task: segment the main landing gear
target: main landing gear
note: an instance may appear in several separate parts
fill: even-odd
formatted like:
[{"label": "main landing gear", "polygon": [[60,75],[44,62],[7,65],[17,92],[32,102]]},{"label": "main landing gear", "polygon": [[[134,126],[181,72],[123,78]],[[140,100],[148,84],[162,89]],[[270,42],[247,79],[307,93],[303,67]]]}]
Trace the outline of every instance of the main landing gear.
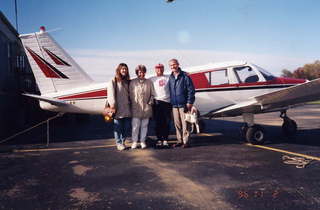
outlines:
[{"label": "main landing gear", "polygon": [[242,115],[245,123],[245,125],[241,127],[241,132],[243,137],[249,142],[253,144],[258,144],[260,145],[264,143],[266,139],[265,136],[265,132],[262,126],[254,124],[254,115],[251,113],[245,113]]},{"label": "main landing gear", "polygon": [[[245,113],[242,115],[245,123],[241,128],[241,133],[243,138],[244,138],[249,142],[253,144],[257,144],[260,145],[264,144],[265,140],[266,140],[265,136],[265,132],[262,126],[255,124],[254,123],[254,115],[251,113]],[[282,111],[281,112],[280,117],[283,119],[282,130],[285,136],[292,136],[296,134],[297,130],[297,125],[295,121],[289,118],[286,114],[286,110]]]}]

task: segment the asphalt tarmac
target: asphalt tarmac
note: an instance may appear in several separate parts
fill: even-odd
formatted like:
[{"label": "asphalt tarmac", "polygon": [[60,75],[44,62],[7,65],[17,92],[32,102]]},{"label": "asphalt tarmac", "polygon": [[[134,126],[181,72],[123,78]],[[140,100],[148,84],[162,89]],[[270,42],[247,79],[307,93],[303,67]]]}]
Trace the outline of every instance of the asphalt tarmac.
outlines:
[{"label": "asphalt tarmac", "polygon": [[[239,128],[242,124],[241,118],[224,118],[205,121],[205,133],[193,135],[193,147],[189,148],[132,150],[116,151],[112,137],[112,125],[103,123],[101,118],[96,117],[80,123],[76,121],[63,119],[52,124],[50,131],[50,146],[46,147],[46,133],[44,128],[12,144],[0,145],[0,209],[147,209],[286,209],[320,209],[320,139],[320,105],[308,105],[289,110],[288,115],[297,122],[299,130],[295,137],[285,138],[281,132],[281,120],[278,113],[256,115],[256,123],[263,125],[267,133],[268,140],[263,147],[252,146],[243,141],[239,134]],[[304,166],[284,163],[283,155],[312,161]],[[176,136],[171,135],[171,144]]]}]

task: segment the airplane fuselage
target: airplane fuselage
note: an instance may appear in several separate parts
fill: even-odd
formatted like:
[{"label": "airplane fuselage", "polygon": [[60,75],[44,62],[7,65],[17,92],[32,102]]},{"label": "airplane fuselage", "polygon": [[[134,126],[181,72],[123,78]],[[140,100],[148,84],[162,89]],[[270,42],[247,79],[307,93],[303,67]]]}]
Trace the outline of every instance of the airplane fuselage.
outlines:
[{"label": "airplane fuselage", "polygon": [[[272,92],[295,85],[299,83],[305,82],[305,80],[288,79],[288,78],[269,77],[260,72],[253,64],[241,63],[237,65],[213,66],[206,66],[196,70],[188,69],[189,74],[193,81],[196,91],[196,100],[195,105],[202,115],[215,111],[228,106],[246,101],[251,98],[264,94]],[[101,114],[105,106],[107,99],[107,83],[100,83],[98,84],[93,84],[85,87],[77,88],[66,91],[48,94],[44,96],[62,100],[67,104],[64,106],[56,106],[46,102],[39,102],[42,109],[58,112],[85,113],[90,114]],[[251,69],[248,71],[239,76],[241,69],[246,70]],[[246,79],[252,76],[252,80]],[[244,81],[240,81],[243,76]]]}]

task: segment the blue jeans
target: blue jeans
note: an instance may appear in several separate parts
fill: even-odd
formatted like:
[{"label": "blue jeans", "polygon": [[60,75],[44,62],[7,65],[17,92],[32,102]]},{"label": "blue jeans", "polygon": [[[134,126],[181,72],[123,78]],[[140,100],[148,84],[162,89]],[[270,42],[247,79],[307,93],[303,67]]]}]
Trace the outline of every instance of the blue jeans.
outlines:
[{"label": "blue jeans", "polygon": [[128,131],[130,130],[131,118],[123,118],[119,119],[114,119],[114,137],[116,141],[116,144],[124,144],[124,142],[126,138],[130,132]]}]

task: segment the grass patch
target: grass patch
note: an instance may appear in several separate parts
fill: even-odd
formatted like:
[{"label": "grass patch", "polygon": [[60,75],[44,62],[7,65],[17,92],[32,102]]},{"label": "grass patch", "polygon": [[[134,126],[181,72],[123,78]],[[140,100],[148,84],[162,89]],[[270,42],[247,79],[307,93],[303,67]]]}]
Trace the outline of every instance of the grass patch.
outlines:
[{"label": "grass patch", "polygon": [[309,102],[306,104],[318,104],[319,105],[320,104],[320,100],[318,100],[316,101]]}]

